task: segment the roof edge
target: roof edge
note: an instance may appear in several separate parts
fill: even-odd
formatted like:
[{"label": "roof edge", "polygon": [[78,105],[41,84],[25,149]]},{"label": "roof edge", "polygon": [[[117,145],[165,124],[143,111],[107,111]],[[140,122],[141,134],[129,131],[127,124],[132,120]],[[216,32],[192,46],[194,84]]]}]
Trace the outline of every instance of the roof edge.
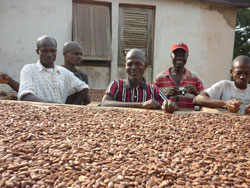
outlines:
[{"label": "roof edge", "polygon": [[241,8],[246,8],[250,7],[250,3],[249,0],[199,0],[202,2],[207,2],[219,4],[222,4],[234,7]]}]

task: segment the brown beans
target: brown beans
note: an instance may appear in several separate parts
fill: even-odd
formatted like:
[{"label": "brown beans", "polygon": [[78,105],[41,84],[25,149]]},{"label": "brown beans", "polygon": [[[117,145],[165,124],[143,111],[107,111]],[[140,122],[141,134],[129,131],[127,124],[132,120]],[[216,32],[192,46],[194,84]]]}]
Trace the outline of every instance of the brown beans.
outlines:
[{"label": "brown beans", "polygon": [[154,111],[106,109],[98,109],[75,106],[44,106],[26,103],[0,101],[0,187],[55,187],[59,188],[68,187],[107,187],[111,188],[122,187],[236,187],[250,187],[250,151],[249,147],[250,139],[250,116],[232,116],[220,114],[187,114],[177,115]]}]

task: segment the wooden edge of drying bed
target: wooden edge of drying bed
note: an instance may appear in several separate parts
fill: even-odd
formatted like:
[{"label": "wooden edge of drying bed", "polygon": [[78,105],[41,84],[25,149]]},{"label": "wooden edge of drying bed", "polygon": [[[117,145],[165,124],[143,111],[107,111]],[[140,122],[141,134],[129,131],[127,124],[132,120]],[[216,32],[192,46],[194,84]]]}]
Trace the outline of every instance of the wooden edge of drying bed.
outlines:
[{"label": "wooden edge of drying bed", "polygon": [[[34,102],[28,101],[24,101],[6,100],[1,100],[0,98],[0,101],[4,101],[6,103],[21,103],[28,104],[36,106],[51,107],[51,106],[60,107],[64,107],[83,108],[101,109],[104,110],[113,110],[115,109],[120,110],[139,111],[150,111],[159,113],[163,113],[163,111],[161,110],[142,109],[138,108],[133,108],[115,107],[108,107],[100,106],[100,102],[92,102],[88,105],[87,106],[79,105],[66,104],[50,103]],[[220,114],[237,115],[250,116],[250,115],[241,114],[226,112],[222,112],[216,109],[210,108],[202,107],[200,111],[190,111],[186,109],[181,109],[174,112],[174,114],[182,114],[191,113],[195,114],[200,113],[213,113]]]}]

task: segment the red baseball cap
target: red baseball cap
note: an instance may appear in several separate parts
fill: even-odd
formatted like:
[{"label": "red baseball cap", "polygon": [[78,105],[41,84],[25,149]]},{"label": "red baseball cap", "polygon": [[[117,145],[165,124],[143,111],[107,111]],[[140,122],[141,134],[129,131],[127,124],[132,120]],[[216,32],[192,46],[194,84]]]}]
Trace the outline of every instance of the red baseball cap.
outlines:
[{"label": "red baseball cap", "polygon": [[174,44],[173,45],[171,49],[171,53],[172,52],[177,49],[183,49],[187,52],[189,52],[188,46],[184,43],[183,42],[179,42]]}]

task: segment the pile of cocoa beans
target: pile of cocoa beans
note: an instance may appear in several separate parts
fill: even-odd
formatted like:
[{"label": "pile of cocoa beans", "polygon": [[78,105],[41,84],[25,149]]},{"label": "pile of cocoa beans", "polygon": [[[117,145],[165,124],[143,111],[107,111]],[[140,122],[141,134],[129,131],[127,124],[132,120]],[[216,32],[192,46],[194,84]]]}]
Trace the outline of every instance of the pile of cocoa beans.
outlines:
[{"label": "pile of cocoa beans", "polygon": [[73,106],[46,106],[14,102],[0,101],[0,187],[43,188],[51,187],[60,188],[70,187],[75,188],[97,188],[101,187],[118,188],[136,187],[140,188],[175,187],[232,187],[245,188],[250,187],[250,117],[233,115],[201,113],[171,114],[147,110],[143,111],[112,109],[103,109]]}]

